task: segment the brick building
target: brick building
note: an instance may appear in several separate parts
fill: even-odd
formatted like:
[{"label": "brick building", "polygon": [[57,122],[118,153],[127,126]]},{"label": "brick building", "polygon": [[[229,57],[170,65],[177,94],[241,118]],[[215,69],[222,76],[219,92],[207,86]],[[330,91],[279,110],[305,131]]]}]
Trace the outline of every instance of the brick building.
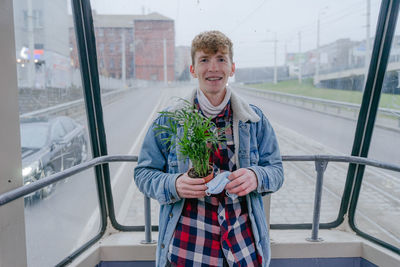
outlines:
[{"label": "brick building", "polygon": [[[175,39],[174,20],[157,13],[153,13],[146,15],[100,15],[93,13],[93,19],[96,37],[96,43],[99,71],[100,75],[120,79],[136,79],[141,80],[164,81],[164,74],[165,72],[167,81],[174,81]],[[71,55],[74,66],[78,65],[78,58],[75,37],[73,33],[73,29],[71,26],[70,31]],[[164,61],[164,53],[167,57]]]},{"label": "brick building", "polygon": [[[175,43],[174,21],[155,13],[134,20],[134,33],[136,57],[135,56],[136,76],[137,79],[152,80],[160,81],[164,80],[164,71],[166,66],[166,72],[167,80],[170,81],[174,80]],[[164,61],[164,54],[166,58]]]}]

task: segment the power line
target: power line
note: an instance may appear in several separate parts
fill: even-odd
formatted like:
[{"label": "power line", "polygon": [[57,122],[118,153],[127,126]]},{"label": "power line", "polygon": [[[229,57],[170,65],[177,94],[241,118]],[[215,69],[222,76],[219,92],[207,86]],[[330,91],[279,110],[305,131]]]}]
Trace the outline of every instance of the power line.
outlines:
[{"label": "power line", "polygon": [[235,25],[235,26],[230,32],[230,34],[233,34],[239,27],[241,25],[246,21],[258,11],[260,10],[260,8],[269,0],[264,0],[260,5],[248,14],[245,18]]}]

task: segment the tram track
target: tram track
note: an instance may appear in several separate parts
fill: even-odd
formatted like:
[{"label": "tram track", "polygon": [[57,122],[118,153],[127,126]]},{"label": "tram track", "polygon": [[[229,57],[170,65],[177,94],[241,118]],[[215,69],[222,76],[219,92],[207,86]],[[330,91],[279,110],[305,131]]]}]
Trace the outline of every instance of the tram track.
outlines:
[{"label": "tram track", "polygon": [[[386,229],[387,227],[382,226],[371,218],[370,216],[365,214],[366,213],[358,210],[356,214],[360,216],[371,224],[373,225],[383,233],[384,233],[391,238],[400,243],[400,238],[394,235]],[[292,166],[292,168],[301,173],[305,176],[302,176],[311,182],[315,182],[315,178],[310,176],[310,174],[305,171],[294,163],[292,162],[287,163]],[[323,191],[324,191],[330,194],[330,196],[340,201],[342,197],[342,196],[331,190],[327,187],[328,186],[323,185]]]},{"label": "tram track", "polygon": [[[360,207],[357,211],[357,214],[370,224],[372,225],[382,233],[399,243],[400,243],[400,238],[392,233],[392,232],[387,230],[387,226],[383,226],[368,214],[360,210]],[[294,162],[287,162],[287,164],[297,172],[295,173],[301,173],[305,179],[312,183],[315,183],[316,175],[315,170],[311,175],[308,168],[306,171]],[[371,182],[363,181],[363,185],[370,190],[374,190],[385,196],[388,199],[397,203],[400,203],[400,199],[386,192],[372,184]],[[325,175],[323,187],[323,191],[327,192],[331,197],[341,202],[342,194],[336,192],[337,190],[329,188],[329,185],[327,185],[327,178]],[[334,164],[328,165],[328,166],[333,168],[337,172],[343,172],[343,175],[340,177],[346,177],[346,171]],[[286,143],[297,146],[297,144],[291,139],[285,136],[280,136],[280,140],[282,140]],[[301,150],[302,154],[316,154],[315,151],[312,151],[303,147]],[[368,173],[374,173],[374,170],[369,170]],[[377,173],[381,175],[381,172]]]},{"label": "tram track", "polygon": [[[373,169],[366,168],[365,174],[372,175],[372,177],[365,177],[363,181],[363,186],[370,189],[370,190],[374,190],[394,202],[400,205],[400,198],[395,196],[394,192],[387,192],[388,189],[380,187],[380,183],[376,184],[372,181],[367,181],[367,179],[373,179],[373,177],[380,177],[384,175],[386,180],[388,178],[390,183],[396,182],[400,184],[400,182],[398,178],[390,175],[382,171]],[[311,155],[320,154],[320,151],[313,151],[302,146],[301,150],[302,154]],[[279,136],[280,140],[284,140],[286,143],[290,143],[293,147],[298,145],[290,138],[283,136]],[[324,152],[327,152],[327,154],[338,155],[339,153],[335,151],[331,151],[330,152],[328,148],[324,148]],[[339,168],[336,164],[328,164],[328,166],[332,166],[336,170],[343,171],[343,168]],[[342,177],[347,177],[347,169],[346,171]]]},{"label": "tram track", "polygon": [[[400,181],[399,176],[396,176],[390,173],[386,170],[382,170],[370,167],[366,167],[365,170],[363,182],[363,186],[368,189],[372,189],[388,199],[394,202],[394,204],[399,205],[400,203]],[[301,138],[298,138],[302,143],[306,140],[310,140],[307,145],[307,147],[314,147],[318,146],[319,149],[310,150],[306,150],[304,144],[299,145],[293,143],[293,137],[286,138],[287,141],[299,149],[296,151],[303,151],[305,152],[300,154],[310,154],[308,155],[322,154],[341,155],[343,153],[331,148],[324,144],[319,143],[315,138],[312,141],[307,134],[307,139],[294,128],[291,128],[290,125],[283,126],[291,129],[291,134],[301,136]],[[268,108],[268,103],[258,103],[259,99],[245,91],[241,90],[247,97],[259,104],[259,107],[265,107],[264,113],[269,115]],[[322,138],[323,142],[328,142],[335,136],[335,132],[329,133],[330,127],[327,131],[321,131],[321,133],[329,134],[332,138]],[[277,139],[283,139],[283,135],[279,134]],[[293,116],[304,116],[301,114],[297,114]],[[341,150],[339,145],[335,142],[336,146]],[[334,120],[332,121],[332,125],[336,125]],[[377,160],[382,160],[379,156],[379,152]],[[275,120],[279,123],[278,116]],[[337,164],[328,164],[334,166]],[[392,162],[395,158],[391,158]],[[326,125],[322,127],[329,127]],[[335,129],[335,126],[331,127]]]}]

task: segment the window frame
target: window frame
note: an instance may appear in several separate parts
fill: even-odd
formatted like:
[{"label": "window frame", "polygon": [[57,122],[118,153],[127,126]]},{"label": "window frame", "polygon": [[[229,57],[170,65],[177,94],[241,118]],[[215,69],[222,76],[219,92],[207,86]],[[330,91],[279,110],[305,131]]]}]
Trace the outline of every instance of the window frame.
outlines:
[{"label": "window frame", "polygon": [[[352,156],[367,157],[374,125],[382,87],[384,75],[390,54],[390,48],[397,18],[400,0],[383,0],[381,4],[373,50],[360,111],[353,146]],[[92,13],[89,0],[72,0],[73,6],[73,15],[79,54],[80,65],[87,113],[88,125],[93,156],[93,158],[107,155],[107,145],[102,112],[94,27],[92,17]],[[357,164],[350,164],[342,197],[337,219],[331,222],[319,224],[321,229],[327,229],[339,226],[344,220],[347,213],[349,214],[349,222],[352,229],[359,235],[399,254],[400,250],[359,230],[354,221],[354,217],[365,167]],[[92,244],[100,239],[104,232],[107,225],[107,213],[113,228],[122,231],[143,231],[145,226],[126,226],[119,224],[115,216],[108,164],[104,164],[95,168],[101,213],[101,229],[99,234],[76,251],[61,263],[69,262],[85,250]],[[302,224],[272,224],[270,229],[311,229],[311,222]],[[152,230],[158,230],[158,226],[152,226]]]}]

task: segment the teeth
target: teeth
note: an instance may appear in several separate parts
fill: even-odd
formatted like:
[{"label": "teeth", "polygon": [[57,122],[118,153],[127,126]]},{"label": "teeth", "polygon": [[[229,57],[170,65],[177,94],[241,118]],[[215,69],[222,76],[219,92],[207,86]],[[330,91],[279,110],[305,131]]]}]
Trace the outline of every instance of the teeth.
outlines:
[{"label": "teeth", "polygon": [[222,78],[207,78],[207,80],[212,81],[219,80]]}]

